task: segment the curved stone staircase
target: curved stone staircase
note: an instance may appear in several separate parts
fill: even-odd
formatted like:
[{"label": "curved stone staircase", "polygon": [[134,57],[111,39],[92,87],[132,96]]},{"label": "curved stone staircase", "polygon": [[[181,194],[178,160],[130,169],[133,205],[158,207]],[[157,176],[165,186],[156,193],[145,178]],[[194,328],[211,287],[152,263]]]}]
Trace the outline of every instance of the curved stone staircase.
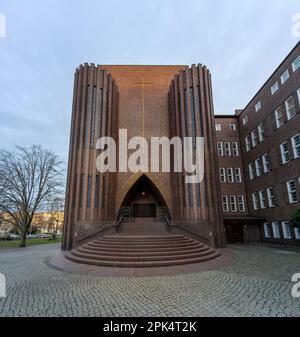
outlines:
[{"label": "curved stone staircase", "polygon": [[135,268],[176,266],[178,265],[195,264],[211,260],[221,255],[216,250],[204,244],[189,238],[182,235],[121,235],[117,234],[115,235],[107,235],[87,243],[67,253],[66,258],[72,261],[79,263],[99,266]]}]

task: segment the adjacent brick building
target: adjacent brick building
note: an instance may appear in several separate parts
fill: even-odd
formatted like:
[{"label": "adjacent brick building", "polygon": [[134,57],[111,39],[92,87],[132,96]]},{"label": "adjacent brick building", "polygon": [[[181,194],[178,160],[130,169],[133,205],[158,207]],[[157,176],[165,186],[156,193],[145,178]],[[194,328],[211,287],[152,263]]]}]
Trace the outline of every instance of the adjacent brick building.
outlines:
[{"label": "adjacent brick building", "polygon": [[[224,145],[224,154],[219,157],[219,166],[227,168],[239,166],[242,170],[243,184],[228,184],[228,176],[225,184],[222,171],[220,178],[223,182],[221,192],[223,196],[240,194],[245,196],[245,211],[232,213],[223,205],[226,228],[229,232],[229,241],[239,239],[243,241],[258,241],[296,245],[300,245],[300,229],[294,228],[290,223],[291,216],[294,211],[300,208],[300,73],[300,44],[298,43],[248,104],[244,110],[238,110],[234,116],[216,116],[217,141]],[[239,142],[240,157],[235,158],[225,153],[225,142]],[[232,131],[230,125],[236,124],[238,131]],[[232,220],[230,225],[228,217]]]}]

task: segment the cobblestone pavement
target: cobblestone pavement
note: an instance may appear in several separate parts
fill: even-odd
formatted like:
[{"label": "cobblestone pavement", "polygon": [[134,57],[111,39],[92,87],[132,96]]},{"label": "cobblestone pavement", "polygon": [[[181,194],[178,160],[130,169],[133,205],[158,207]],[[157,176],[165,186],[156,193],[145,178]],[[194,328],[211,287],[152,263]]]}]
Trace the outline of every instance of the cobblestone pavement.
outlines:
[{"label": "cobblestone pavement", "polygon": [[68,274],[48,267],[45,263],[45,259],[57,252],[59,246],[55,244],[27,248],[21,252],[17,250],[0,251],[0,273],[6,274],[7,282],[7,297],[0,299],[0,316],[165,316],[295,316],[300,317],[300,299],[294,299],[291,295],[292,284],[291,280],[293,273],[300,273],[300,253],[265,247],[230,247],[236,255],[235,261],[232,265],[213,271],[208,271],[187,275],[134,278],[109,278],[87,275]]}]

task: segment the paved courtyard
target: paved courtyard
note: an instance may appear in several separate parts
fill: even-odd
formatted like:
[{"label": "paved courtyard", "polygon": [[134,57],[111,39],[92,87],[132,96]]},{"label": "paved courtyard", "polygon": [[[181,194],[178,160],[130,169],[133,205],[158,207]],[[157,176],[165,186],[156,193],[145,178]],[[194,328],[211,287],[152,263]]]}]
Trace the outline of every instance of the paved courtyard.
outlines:
[{"label": "paved courtyard", "polygon": [[45,264],[45,260],[58,251],[59,244],[30,247],[23,250],[12,250],[0,251],[0,273],[6,274],[7,282],[7,297],[0,299],[0,316],[194,316],[300,316],[300,299],[294,299],[291,295],[292,284],[291,280],[293,273],[300,273],[300,253],[276,248],[260,247],[230,247],[236,257],[234,263],[229,266],[213,271],[207,271],[186,275],[137,278],[113,278],[88,275],[79,275],[62,272],[51,268]]}]

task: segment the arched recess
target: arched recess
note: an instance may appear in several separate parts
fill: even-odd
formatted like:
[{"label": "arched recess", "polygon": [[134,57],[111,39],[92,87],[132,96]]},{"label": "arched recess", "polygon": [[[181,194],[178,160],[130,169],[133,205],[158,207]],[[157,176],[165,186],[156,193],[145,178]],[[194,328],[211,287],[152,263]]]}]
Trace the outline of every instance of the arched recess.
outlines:
[{"label": "arched recess", "polygon": [[152,185],[152,192],[158,200],[160,200],[168,210],[168,211],[171,216],[171,198],[168,192],[164,186],[160,181],[160,180],[153,175],[148,173],[138,173],[131,176],[127,181],[124,187],[117,196],[116,203],[116,213],[117,215],[125,202],[126,204],[126,197],[130,196],[131,189],[134,189],[138,182],[142,179],[148,179],[151,188]]}]

